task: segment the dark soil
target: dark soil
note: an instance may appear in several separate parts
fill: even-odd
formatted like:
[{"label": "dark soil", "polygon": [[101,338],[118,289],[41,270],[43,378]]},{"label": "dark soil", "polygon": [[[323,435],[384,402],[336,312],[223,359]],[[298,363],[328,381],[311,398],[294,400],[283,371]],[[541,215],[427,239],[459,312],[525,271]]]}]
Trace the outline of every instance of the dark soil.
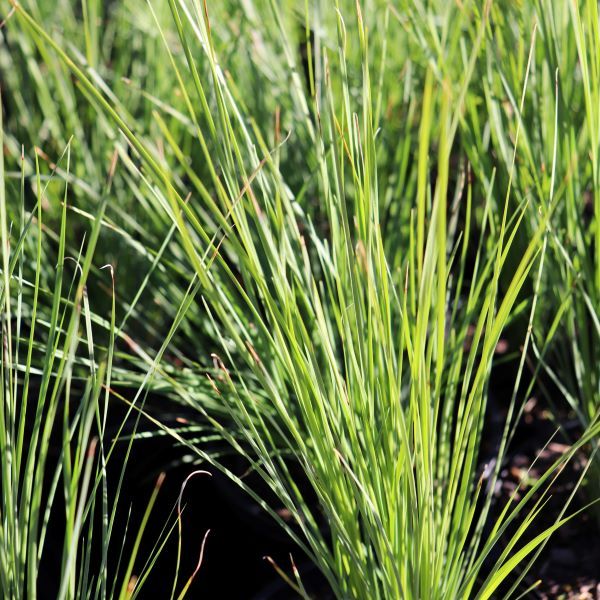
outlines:
[{"label": "dark soil", "polygon": [[[527,589],[540,582],[526,597],[534,599],[564,599],[593,600],[600,599],[600,528],[594,510],[585,510],[565,524],[552,536],[525,579],[523,588]],[[502,500],[508,500],[537,456],[537,462],[529,472],[528,477],[535,480],[562,455],[570,449],[569,441],[564,435],[556,434],[557,424],[542,401],[532,397],[528,402],[505,466],[502,470],[499,495]],[[557,516],[567,503],[586,463],[584,454],[577,454],[566,466],[550,487],[549,499],[530,533],[536,535],[553,525]],[[565,514],[567,516],[576,512],[594,499],[591,492],[582,487],[575,495]],[[569,420],[565,412],[562,424],[575,435],[577,431],[577,424]]]}]

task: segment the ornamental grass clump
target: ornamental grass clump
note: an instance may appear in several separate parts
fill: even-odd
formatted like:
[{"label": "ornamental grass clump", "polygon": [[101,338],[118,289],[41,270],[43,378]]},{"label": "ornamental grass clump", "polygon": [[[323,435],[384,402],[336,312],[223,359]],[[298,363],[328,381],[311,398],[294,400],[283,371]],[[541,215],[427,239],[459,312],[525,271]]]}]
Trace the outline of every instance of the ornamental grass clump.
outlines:
[{"label": "ornamental grass clump", "polygon": [[[474,180],[462,149],[466,120],[482,108],[471,92],[475,77],[491,57],[489,34],[492,5],[469,2],[431,10],[417,1],[394,7],[385,3],[307,3],[302,10],[272,1],[239,3],[240,22],[255,33],[252,49],[229,56],[220,40],[231,4],[213,7],[199,1],[167,0],[173,28],[164,21],[164,4],[148,5],[170,75],[177,82],[170,98],[152,100],[157,144],[98,74],[95,34],[86,34],[86,57],[57,42],[27,11],[15,4],[19,25],[45,56],[53,52],[104,125],[120,133],[121,154],[131,170],[132,189],[146,212],[159,216],[137,232],[146,244],[158,237],[162,220],[172,262],[156,258],[165,281],[177,289],[177,308],[154,361],[151,381],[174,399],[196,409],[200,420],[242,455],[292,518],[289,522],[215,455],[158,417],[154,422],[203,461],[226,473],[264,507],[318,567],[337,598],[490,598],[501,589],[514,593],[544,542],[567,518],[562,510],[551,527],[532,533],[551,479],[563,464],[599,432],[596,420],[574,446],[531,486],[491,513],[495,483],[521,404],[518,391],[531,336],[555,211],[556,141],[548,169],[553,178],[534,221],[527,198],[513,198],[520,166],[520,121],[510,142],[506,181],[499,185],[492,165],[483,183]],[[490,464],[481,464],[481,449],[494,353],[505,327],[519,317],[527,321],[521,361],[504,428]],[[518,110],[524,114],[537,45],[533,26],[519,74]],[[294,561],[276,568],[302,597],[310,597]],[[182,372],[162,364],[163,355],[173,348],[186,358]],[[558,96],[553,92],[551,106],[556,131]],[[395,80],[405,66],[403,89]]]}]

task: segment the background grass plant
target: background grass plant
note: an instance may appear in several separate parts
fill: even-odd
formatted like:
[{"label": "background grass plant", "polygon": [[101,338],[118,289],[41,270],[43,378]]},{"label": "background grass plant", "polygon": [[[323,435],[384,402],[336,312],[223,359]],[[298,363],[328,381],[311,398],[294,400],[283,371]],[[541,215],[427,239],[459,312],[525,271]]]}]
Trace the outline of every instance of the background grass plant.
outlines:
[{"label": "background grass plant", "polygon": [[[5,598],[36,598],[55,593],[57,598],[116,597],[122,584],[121,597],[132,596],[127,590],[138,548],[131,549],[129,569],[123,574],[116,556],[128,546],[126,534],[121,533],[114,541],[113,528],[129,449],[125,451],[121,470],[106,470],[116,443],[108,421],[115,330],[114,295],[110,319],[99,330],[97,317],[91,313],[87,284],[115,165],[111,167],[99,212],[87,239],[76,256],[67,255],[67,186],[63,184],[64,191],[59,231],[55,233],[45,225],[45,206],[55,174],[44,184],[36,167],[35,203],[31,211],[26,209],[24,168],[21,173],[19,195],[11,197],[15,189],[7,185],[3,160],[0,156],[0,224],[2,244],[2,401],[0,405],[0,448],[2,480],[0,499],[0,588]],[[70,165],[70,145],[60,159],[68,176]],[[107,343],[101,345],[93,339],[98,330]],[[57,533],[64,536],[61,544],[56,544]],[[53,558],[58,546],[63,554]],[[137,534],[138,540],[143,532],[143,523]],[[0,120],[0,147],[3,140]],[[109,549],[117,552],[109,557]]]},{"label": "background grass plant", "polygon": [[[519,145],[522,160],[512,184],[517,201],[532,199],[519,247],[523,247],[539,225],[540,216],[547,210],[550,191],[555,205],[554,215],[548,225],[548,267],[542,277],[540,299],[542,307],[535,322],[533,341],[534,353],[583,429],[597,421],[599,389],[597,348],[599,339],[598,269],[597,131],[596,99],[597,51],[597,5],[592,2],[563,3],[535,2],[525,10],[515,9],[506,13],[500,5],[494,8],[494,20],[498,25],[489,44],[490,52],[480,94],[488,106],[490,136],[474,139],[468,154],[477,174],[486,187],[487,174],[497,165],[500,182],[508,177],[512,165],[510,151],[516,128],[520,128]],[[520,71],[528,52],[526,42],[518,35],[528,24],[536,22],[540,38],[534,53],[529,86],[531,91],[523,111],[516,105],[522,79]],[[597,468],[592,464],[590,499],[598,498]],[[563,410],[554,393],[548,393],[549,400],[559,412]],[[598,444],[591,444],[590,454]],[[470,122],[466,130],[474,131]],[[502,26],[513,22],[516,27]]]}]

